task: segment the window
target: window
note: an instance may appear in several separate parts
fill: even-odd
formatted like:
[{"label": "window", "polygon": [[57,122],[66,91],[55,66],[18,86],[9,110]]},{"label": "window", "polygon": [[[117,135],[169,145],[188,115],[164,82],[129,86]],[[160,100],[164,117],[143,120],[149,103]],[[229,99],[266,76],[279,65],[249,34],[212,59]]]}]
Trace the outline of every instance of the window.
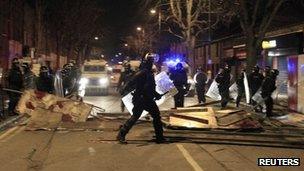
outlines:
[{"label": "window", "polygon": [[112,72],[115,73],[120,73],[121,71],[121,69],[113,69]]},{"label": "window", "polygon": [[84,66],[84,71],[89,72],[100,72],[105,71],[105,67],[104,66],[92,65],[86,65],[88,66]]}]

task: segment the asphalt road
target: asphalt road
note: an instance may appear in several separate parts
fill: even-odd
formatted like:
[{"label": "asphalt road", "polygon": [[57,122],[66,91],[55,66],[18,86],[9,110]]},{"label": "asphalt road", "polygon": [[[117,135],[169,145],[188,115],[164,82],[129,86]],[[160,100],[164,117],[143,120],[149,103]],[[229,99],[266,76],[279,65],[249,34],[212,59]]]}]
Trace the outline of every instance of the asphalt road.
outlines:
[{"label": "asphalt road", "polygon": [[[249,170],[304,170],[304,150],[294,149],[262,147],[246,146],[206,144],[200,144],[184,141],[176,141],[166,144],[156,144],[152,141],[153,137],[152,130],[152,124],[148,122],[141,122],[133,128],[127,137],[129,144],[125,145],[117,144],[115,140],[117,129],[124,119],[119,120],[99,120],[89,121],[86,123],[88,127],[100,128],[99,131],[85,131],[81,130],[67,131],[66,130],[54,132],[48,131],[25,131],[25,126],[15,126],[8,129],[0,134],[0,170],[6,171],[25,170],[77,170],[81,171],[86,170],[107,170],[114,171],[118,170],[135,171],[149,170],[153,171],[160,170],[188,171],[193,170],[197,171],[208,170],[226,170],[230,171]],[[301,157],[302,166],[298,167],[257,167],[257,159],[261,157],[278,157],[282,158],[291,157]],[[120,112],[120,102],[118,96],[112,95],[111,96],[95,97],[86,97],[84,100],[105,108],[110,112]],[[173,101],[169,101],[161,107],[162,109],[171,108]],[[196,99],[190,98],[186,98],[186,104],[196,104]]]}]

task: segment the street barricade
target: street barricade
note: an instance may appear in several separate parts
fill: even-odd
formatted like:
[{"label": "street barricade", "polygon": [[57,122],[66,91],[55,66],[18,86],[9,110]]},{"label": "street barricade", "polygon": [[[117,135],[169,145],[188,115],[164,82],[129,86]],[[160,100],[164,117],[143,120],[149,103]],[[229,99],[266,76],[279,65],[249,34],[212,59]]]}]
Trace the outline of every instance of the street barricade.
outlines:
[{"label": "street barricade", "polygon": [[[93,107],[92,105],[81,102],[68,99],[60,97],[50,94],[33,90],[24,91],[20,99],[16,108],[17,112],[21,114],[26,114],[31,116],[30,121],[30,125],[34,125],[35,119],[40,125],[44,125],[41,123],[44,119],[46,124],[50,121],[53,126],[55,121],[58,122],[58,117],[61,116],[60,122],[70,122],[74,123],[81,122],[85,122],[87,119]],[[43,119],[40,117],[45,117]]]}]

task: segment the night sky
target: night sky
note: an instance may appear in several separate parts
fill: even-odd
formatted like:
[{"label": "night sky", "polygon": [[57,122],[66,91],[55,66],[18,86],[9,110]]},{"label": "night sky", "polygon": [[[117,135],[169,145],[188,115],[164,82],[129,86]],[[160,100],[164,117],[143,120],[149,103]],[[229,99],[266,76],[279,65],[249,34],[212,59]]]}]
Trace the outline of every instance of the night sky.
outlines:
[{"label": "night sky", "polygon": [[140,24],[144,20],[146,16],[143,15],[145,10],[147,10],[142,3],[138,0],[98,0],[100,6],[104,11],[104,19],[103,24],[105,29],[103,37],[100,39],[103,50],[104,48],[106,56],[113,55],[118,52],[123,45],[123,38],[129,35],[134,33],[136,26]]}]

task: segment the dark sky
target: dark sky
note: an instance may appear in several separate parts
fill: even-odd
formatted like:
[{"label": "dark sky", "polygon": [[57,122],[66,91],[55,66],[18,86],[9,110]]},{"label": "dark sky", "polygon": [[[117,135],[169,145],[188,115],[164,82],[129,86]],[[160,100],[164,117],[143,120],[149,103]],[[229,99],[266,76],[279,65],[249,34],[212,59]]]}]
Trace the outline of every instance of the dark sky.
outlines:
[{"label": "dark sky", "polygon": [[103,24],[106,29],[104,36],[100,40],[102,43],[102,48],[104,48],[106,55],[112,55],[118,52],[123,45],[123,38],[129,35],[134,33],[136,26],[143,22],[144,18],[143,14],[145,14],[145,8],[140,2],[140,0],[98,0],[100,6],[104,11],[104,19]]}]

